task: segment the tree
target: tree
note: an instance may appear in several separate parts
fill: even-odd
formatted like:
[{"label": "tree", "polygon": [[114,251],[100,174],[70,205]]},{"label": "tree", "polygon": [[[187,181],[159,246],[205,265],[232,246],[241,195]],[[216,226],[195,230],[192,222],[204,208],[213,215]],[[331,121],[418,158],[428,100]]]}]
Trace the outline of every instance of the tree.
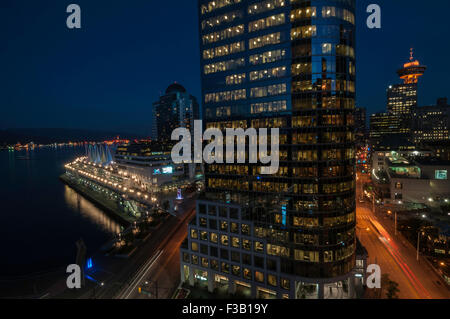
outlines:
[{"label": "tree", "polygon": [[400,291],[398,288],[399,284],[393,281],[390,281],[388,287],[387,294],[386,292],[386,297],[389,299],[399,299],[398,294]]},{"label": "tree", "polygon": [[383,274],[382,277],[381,281],[382,285],[382,289],[386,291],[386,297],[389,299],[398,299],[398,292],[400,292],[398,283],[397,283],[393,281],[389,278],[389,274]]}]

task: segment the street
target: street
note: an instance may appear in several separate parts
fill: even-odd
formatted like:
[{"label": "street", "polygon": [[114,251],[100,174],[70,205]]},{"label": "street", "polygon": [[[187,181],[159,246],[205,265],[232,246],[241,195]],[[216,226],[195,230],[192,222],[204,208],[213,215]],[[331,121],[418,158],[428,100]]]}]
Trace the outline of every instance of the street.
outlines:
[{"label": "street", "polygon": [[[126,294],[120,296],[121,298],[130,299],[140,299],[153,298],[166,299],[171,297],[180,280],[180,259],[179,248],[182,242],[186,237],[188,218],[185,222],[180,224],[180,225],[172,235],[170,240],[165,247],[163,251],[160,251],[155,254],[156,257],[147,269],[137,276],[135,283],[131,290],[127,291]],[[142,291],[143,292],[139,293],[137,287],[141,287]]]},{"label": "street", "polygon": [[[187,225],[195,213],[194,205],[196,201],[188,201],[183,209],[185,213],[177,219],[177,224],[171,227],[171,232],[168,240],[163,243],[159,249],[148,255],[147,261],[133,277],[128,281],[129,285],[116,296],[116,298],[123,299],[131,299],[152,298],[165,299],[170,298],[177,287],[180,280],[180,261],[179,248],[182,242],[186,238],[187,230]],[[139,286],[141,289],[141,293],[139,293]]]},{"label": "street", "polygon": [[[361,203],[358,199],[357,208],[357,235],[361,242],[367,250],[369,257],[368,264],[378,264],[381,268],[382,274],[389,274],[390,279],[398,283],[400,292],[398,294],[400,299],[446,299],[450,298],[450,291],[446,286],[442,279],[438,276],[421,256],[419,261],[416,260],[416,249],[398,232],[396,236],[393,223],[389,219],[377,216],[371,211],[372,203]],[[359,200],[361,193],[361,185],[357,186],[357,197]],[[358,185],[362,182],[360,178]]]}]

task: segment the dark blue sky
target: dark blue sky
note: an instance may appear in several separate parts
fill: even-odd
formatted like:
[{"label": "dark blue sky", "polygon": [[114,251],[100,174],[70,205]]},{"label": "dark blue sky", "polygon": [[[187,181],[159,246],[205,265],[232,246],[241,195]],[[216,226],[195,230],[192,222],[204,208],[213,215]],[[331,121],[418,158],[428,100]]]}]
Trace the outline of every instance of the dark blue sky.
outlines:
[{"label": "dark blue sky", "polygon": [[[133,0],[129,1],[83,0],[0,0],[0,7],[0,129],[23,127],[39,128],[44,127],[93,128],[104,130],[117,130],[149,134],[151,119],[151,105],[172,81],[180,82],[195,96],[200,97],[200,80],[196,0]],[[426,75],[422,78],[420,90],[420,104],[432,104],[439,96],[450,96],[449,83],[446,79],[450,73],[449,53],[450,45],[449,1],[431,1],[426,4],[421,0],[358,0],[357,28],[358,97],[357,104],[368,108],[370,112],[385,110],[385,90],[388,85],[399,82],[395,71],[407,60],[410,46],[415,48],[417,58],[429,67]],[[382,29],[376,31],[366,28],[366,5],[376,2],[382,6]],[[78,3],[82,9],[82,30],[70,30],[66,28],[66,6],[71,3]]]}]

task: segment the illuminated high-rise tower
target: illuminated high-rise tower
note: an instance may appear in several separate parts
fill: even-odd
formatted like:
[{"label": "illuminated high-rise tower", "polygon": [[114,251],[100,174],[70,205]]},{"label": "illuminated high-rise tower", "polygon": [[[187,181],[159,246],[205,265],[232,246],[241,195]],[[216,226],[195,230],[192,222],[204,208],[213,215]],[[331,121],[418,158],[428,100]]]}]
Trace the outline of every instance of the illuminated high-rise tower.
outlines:
[{"label": "illuminated high-rise tower", "polygon": [[417,107],[418,99],[418,87],[419,79],[425,72],[426,66],[421,65],[419,61],[414,59],[413,50],[411,48],[409,61],[403,65],[403,67],[396,72],[403,81],[403,83],[390,86],[387,91],[387,104],[388,116],[391,117],[391,122],[396,123],[389,132],[389,134],[401,134],[411,139],[412,114],[415,107]]},{"label": "illuminated high-rise tower", "polygon": [[153,137],[161,142],[166,141],[171,141],[171,135],[173,130],[179,127],[184,127],[192,131],[193,131],[194,120],[200,119],[199,109],[199,105],[196,98],[188,93],[183,86],[175,82],[167,88],[165,94],[161,96],[157,102],[153,103]]},{"label": "illuminated high-rise tower", "polygon": [[197,203],[196,218],[189,224],[188,238],[181,248],[181,281],[207,286],[211,292],[216,288],[234,293],[239,292],[259,298],[351,298],[355,296],[356,237],[355,232],[355,148],[354,125],[355,93],[355,0],[199,0],[202,95],[203,113],[206,128],[280,128],[280,169],[275,175],[261,175],[261,164],[212,164],[205,167],[205,192]]},{"label": "illuminated high-rise tower", "polygon": [[[387,95],[388,100],[387,105],[388,112],[393,115],[406,117],[406,121],[411,117],[412,109],[413,107],[417,106],[418,79],[425,73],[426,66],[421,65],[418,60],[414,60],[412,48],[411,51],[409,62],[405,63],[403,67],[397,71],[397,73],[404,83],[395,85],[389,87]],[[409,129],[409,124],[407,128],[405,122],[404,129]]]},{"label": "illuminated high-rise tower", "polygon": [[410,54],[410,61],[404,64],[403,68],[397,71],[398,74],[401,79],[404,80],[404,84],[411,84],[418,83],[418,81],[419,77],[423,76],[426,70],[426,66],[420,65],[420,63],[418,60],[414,60],[414,52],[412,48],[411,47]]}]

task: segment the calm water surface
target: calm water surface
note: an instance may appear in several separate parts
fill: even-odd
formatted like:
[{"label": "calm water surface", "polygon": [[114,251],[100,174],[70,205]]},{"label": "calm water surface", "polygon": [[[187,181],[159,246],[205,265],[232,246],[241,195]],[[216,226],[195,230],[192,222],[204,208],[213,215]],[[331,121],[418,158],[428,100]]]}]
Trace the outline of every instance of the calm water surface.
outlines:
[{"label": "calm water surface", "polygon": [[26,275],[38,272],[49,271],[75,262],[76,250],[75,242],[81,238],[85,241],[89,253],[96,251],[109,239],[120,230],[120,225],[107,216],[104,212],[57,179],[64,171],[64,164],[84,154],[84,147],[60,147],[22,151],[0,151],[0,237],[2,245],[0,268],[0,278],[11,276]]}]

